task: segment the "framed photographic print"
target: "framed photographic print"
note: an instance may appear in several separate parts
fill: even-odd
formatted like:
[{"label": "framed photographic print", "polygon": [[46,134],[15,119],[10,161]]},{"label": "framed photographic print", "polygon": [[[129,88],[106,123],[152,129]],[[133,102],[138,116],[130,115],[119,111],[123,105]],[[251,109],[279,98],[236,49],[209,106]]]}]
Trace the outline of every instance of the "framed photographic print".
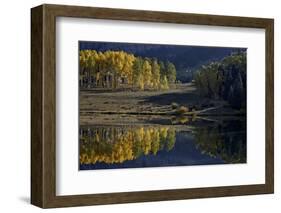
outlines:
[{"label": "framed photographic print", "polygon": [[42,208],[184,199],[273,193],[274,189],[274,26],[273,19],[193,14],[57,5],[42,5],[31,9],[31,59],[32,105],[31,178],[31,203]]}]

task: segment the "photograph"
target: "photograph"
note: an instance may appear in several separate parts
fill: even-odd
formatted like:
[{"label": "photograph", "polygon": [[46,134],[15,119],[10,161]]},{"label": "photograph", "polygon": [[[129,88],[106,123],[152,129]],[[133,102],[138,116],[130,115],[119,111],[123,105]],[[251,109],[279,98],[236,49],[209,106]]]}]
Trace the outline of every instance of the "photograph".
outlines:
[{"label": "photograph", "polygon": [[79,41],[79,170],[156,167],[247,163],[246,124],[247,48],[217,47],[156,44],[103,42],[85,41]]},{"label": "photograph", "polygon": [[[146,9],[141,1],[140,7],[103,7],[75,5],[42,4],[31,8],[29,27],[25,28],[30,31],[30,55],[20,54],[30,58],[30,97],[20,99],[30,100],[30,123],[30,169],[30,178],[28,190],[31,204],[41,208],[52,208],[177,200],[240,196],[274,194],[274,140],[275,136],[274,91],[275,86],[274,71],[274,46],[275,18],[271,15],[246,14],[250,7],[240,7],[223,15],[213,3],[208,5],[209,12],[190,11],[190,6],[180,12],[167,7],[162,10],[159,3]],[[5,89],[10,88],[12,82],[8,80]],[[15,48],[5,48],[14,52]]]}]

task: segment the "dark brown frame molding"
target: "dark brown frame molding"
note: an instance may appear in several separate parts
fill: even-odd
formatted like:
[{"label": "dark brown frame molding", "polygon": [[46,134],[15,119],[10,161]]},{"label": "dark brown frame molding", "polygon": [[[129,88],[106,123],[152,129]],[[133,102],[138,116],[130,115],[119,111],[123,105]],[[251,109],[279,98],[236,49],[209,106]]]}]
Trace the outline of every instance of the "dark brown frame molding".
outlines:
[{"label": "dark brown frame molding", "polygon": [[[240,17],[178,13],[147,11],[119,9],[84,7],[77,6],[47,5],[46,4],[31,9],[31,126],[31,203],[37,206],[44,208],[90,205],[122,203],[141,202],[198,198],[245,195],[274,193],[274,19]],[[265,29],[266,35],[266,74],[266,135],[265,139],[266,147],[265,152],[266,156],[265,179],[265,184],[200,188],[186,189],[177,189],[153,191],[129,192],[82,195],[56,196],[56,136],[56,79],[56,59],[55,55],[56,51],[56,17],[68,17],[136,21],[204,25],[256,28]]]}]

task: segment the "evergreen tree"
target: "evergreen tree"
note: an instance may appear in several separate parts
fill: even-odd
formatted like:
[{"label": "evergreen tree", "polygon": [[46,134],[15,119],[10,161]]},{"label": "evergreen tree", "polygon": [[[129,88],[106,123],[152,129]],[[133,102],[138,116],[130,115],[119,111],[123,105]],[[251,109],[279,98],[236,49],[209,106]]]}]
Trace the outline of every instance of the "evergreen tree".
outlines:
[{"label": "evergreen tree", "polygon": [[238,109],[246,107],[246,53],[242,52],[231,55],[225,58],[219,62],[211,62],[210,64],[202,66],[195,76],[195,83],[200,95],[210,98],[220,98],[226,100],[233,107]]}]

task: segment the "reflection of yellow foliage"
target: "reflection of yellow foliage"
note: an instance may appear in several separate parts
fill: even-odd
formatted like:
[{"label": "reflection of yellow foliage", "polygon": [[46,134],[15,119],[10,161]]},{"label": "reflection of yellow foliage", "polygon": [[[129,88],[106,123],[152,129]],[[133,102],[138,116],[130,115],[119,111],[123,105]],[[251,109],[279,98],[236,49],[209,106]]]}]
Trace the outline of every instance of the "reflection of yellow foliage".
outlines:
[{"label": "reflection of yellow foliage", "polygon": [[151,150],[154,155],[156,155],[160,147],[160,136],[159,131],[154,131],[153,134],[152,139],[152,143]]},{"label": "reflection of yellow foliage", "polygon": [[188,123],[189,120],[187,116],[183,117],[180,117],[179,119],[179,123],[183,124]]},{"label": "reflection of yellow foliage", "polygon": [[168,127],[161,127],[160,130],[160,137],[164,138],[165,139],[167,137]]},{"label": "reflection of yellow foliage", "polygon": [[198,116],[194,113],[192,116],[192,120],[193,122],[196,121],[197,117]]},{"label": "reflection of yellow foliage", "polygon": [[[175,129],[166,127],[136,127],[132,128],[118,127],[97,127],[99,128],[87,129],[83,130],[84,134],[80,135],[80,164],[94,164],[100,162],[109,163],[107,164],[117,163],[121,163],[128,160],[133,160],[142,155],[147,155],[152,154],[156,155],[158,151],[162,148],[166,147],[166,150],[170,150],[174,147],[175,141]],[[88,134],[89,130],[91,134]],[[163,143],[163,146],[159,145]]]}]

